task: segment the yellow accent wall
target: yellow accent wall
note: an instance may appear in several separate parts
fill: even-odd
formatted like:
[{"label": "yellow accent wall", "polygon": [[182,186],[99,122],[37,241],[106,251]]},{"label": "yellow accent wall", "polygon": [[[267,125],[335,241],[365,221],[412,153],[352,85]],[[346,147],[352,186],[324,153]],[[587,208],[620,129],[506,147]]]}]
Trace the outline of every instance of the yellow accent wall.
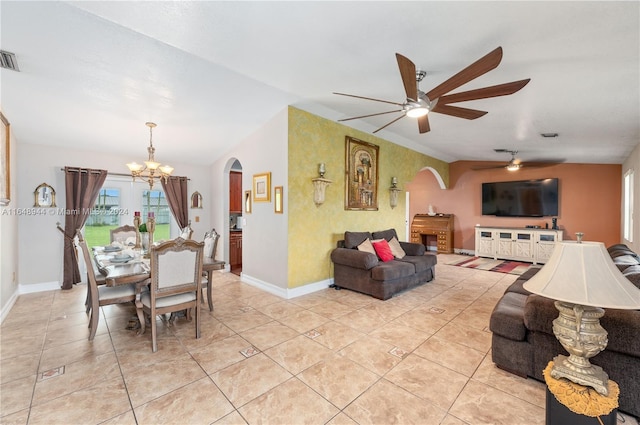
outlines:
[{"label": "yellow accent wall", "polygon": [[[401,240],[405,240],[404,220],[406,207],[404,194],[405,184],[411,181],[420,170],[428,166],[438,170],[448,188],[449,176],[449,165],[445,162],[392,143],[380,138],[320,117],[294,107],[289,107],[288,120],[288,287],[293,288],[329,279],[333,276],[330,254],[346,231],[374,231],[395,228]],[[353,211],[344,209],[345,181],[345,136],[350,136],[379,146],[379,183],[377,211]],[[324,205],[316,206],[313,200],[314,188],[311,179],[318,177],[318,165],[321,161],[327,164],[325,178],[334,181],[326,190],[326,199]],[[398,187],[404,191],[399,193],[398,206],[392,210],[389,204],[389,189],[393,175],[398,178]]]}]

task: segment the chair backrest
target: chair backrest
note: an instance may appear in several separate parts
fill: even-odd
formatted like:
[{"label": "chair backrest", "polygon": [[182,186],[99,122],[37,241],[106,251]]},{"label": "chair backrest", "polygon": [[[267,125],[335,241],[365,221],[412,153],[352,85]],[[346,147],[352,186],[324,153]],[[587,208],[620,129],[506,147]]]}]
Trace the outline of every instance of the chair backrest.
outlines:
[{"label": "chair backrest", "polygon": [[204,252],[203,256],[206,258],[215,259],[216,256],[218,243],[220,236],[214,228],[210,232],[206,232],[204,236]]},{"label": "chair backrest", "polygon": [[76,234],[78,238],[78,245],[82,252],[86,268],[87,269],[88,289],[90,291],[91,297],[92,302],[98,300],[98,288],[95,272],[93,260],[86,242],[83,237],[79,230]]},{"label": "chair backrest", "polygon": [[155,245],[151,248],[151,297],[153,303],[156,298],[194,291],[199,291],[201,282],[203,251],[204,243],[178,238]]},{"label": "chair backrest", "polygon": [[181,231],[180,238],[187,239],[191,239],[193,234],[193,230],[191,227],[191,221],[189,221],[188,225],[184,228]]},{"label": "chair backrest", "polygon": [[136,230],[134,226],[130,225],[124,225],[117,228],[110,230],[110,242],[122,240],[123,244],[130,237],[136,238]]}]

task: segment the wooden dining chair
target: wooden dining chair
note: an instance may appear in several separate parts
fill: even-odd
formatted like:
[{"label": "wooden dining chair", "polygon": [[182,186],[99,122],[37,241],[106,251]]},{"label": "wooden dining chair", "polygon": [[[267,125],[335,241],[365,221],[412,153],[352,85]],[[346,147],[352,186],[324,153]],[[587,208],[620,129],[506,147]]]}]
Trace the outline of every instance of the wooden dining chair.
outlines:
[{"label": "wooden dining chair", "polygon": [[87,300],[90,305],[87,309],[87,313],[90,314],[89,327],[90,331],[88,340],[92,341],[94,339],[98,326],[100,311],[100,307],[107,305],[117,304],[135,301],[136,293],[136,289],[135,284],[127,284],[115,286],[98,285],[93,265],[93,260],[91,256],[86,242],[78,231],[78,244],[82,251],[87,270],[88,281],[87,286],[88,295]]},{"label": "wooden dining chair", "polygon": [[[155,245],[150,249],[151,265],[151,280],[149,292],[143,293],[140,300],[142,305],[143,312],[148,315],[151,324],[152,342],[152,351],[157,352],[157,325],[156,316],[186,310],[192,309],[195,323],[196,338],[200,338],[200,308],[202,264],[204,243],[178,238]],[[142,332],[144,332],[144,323],[142,323]]]},{"label": "wooden dining chair", "polygon": [[131,237],[136,238],[136,228],[131,225],[124,225],[110,230],[110,242],[120,241],[120,240],[124,243],[127,239]]},{"label": "wooden dining chair", "polygon": [[[213,290],[212,286],[212,282],[209,281],[211,276],[211,271],[224,269],[225,262],[220,260],[215,260],[220,235],[213,228],[210,232],[206,232],[204,236],[204,250],[203,257],[212,261],[215,264],[209,264],[206,272],[203,272],[202,277],[202,291],[207,290],[207,299],[210,312],[214,309],[213,305],[212,294]],[[202,299],[204,302],[204,298],[202,295]]]}]

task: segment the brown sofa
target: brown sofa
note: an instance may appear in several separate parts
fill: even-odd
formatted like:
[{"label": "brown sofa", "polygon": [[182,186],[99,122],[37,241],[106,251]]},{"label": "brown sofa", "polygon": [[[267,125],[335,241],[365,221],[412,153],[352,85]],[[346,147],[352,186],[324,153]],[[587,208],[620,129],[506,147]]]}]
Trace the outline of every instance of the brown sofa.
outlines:
[{"label": "brown sofa", "polygon": [[399,242],[406,255],[402,260],[397,258],[387,262],[380,261],[377,255],[367,252],[360,251],[356,248],[367,239],[384,239],[388,241],[397,236],[395,229],[372,232],[345,232],[344,240],[338,241],[338,247],[332,251],[331,256],[334,266],[334,285],[338,288],[345,288],[367,294],[382,300],[389,299],[395,294],[432,280],[435,276],[436,254],[425,253],[425,246],[417,243]]},{"label": "brown sofa", "polygon": [[[559,316],[553,300],[530,293],[523,288],[523,284],[540,269],[536,268],[528,271],[515,281],[506,291],[493,310],[490,320],[490,329],[492,333],[492,360],[498,367],[522,376],[528,376],[543,381],[542,371],[557,354],[567,354],[553,333],[552,321]],[[606,309],[600,323],[608,333],[608,344],[605,350],[591,359],[591,363],[601,366],[620,387],[619,410],[640,418],[640,310],[626,310]],[[607,249],[615,264],[630,281],[640,288],[640,257],[624,245],[615,245]]]}]

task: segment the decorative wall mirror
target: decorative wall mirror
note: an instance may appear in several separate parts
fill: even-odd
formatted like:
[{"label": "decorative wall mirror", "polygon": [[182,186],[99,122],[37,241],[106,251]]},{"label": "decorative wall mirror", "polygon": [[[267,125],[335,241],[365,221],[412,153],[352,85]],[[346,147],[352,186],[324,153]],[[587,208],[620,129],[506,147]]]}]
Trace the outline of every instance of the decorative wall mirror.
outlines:
[{"label": "decorative wall mirror", "polygon": [[55,198],[55,191],[52,186],[45,183],[42,183],[35,189],[34,194],[34,207],[56,207]]},{"label": "decorative wall mirror", "polygon": [[191,208],[194,209],[199,209],[203,208],[202,205],[202,195],[197,191],[191,195]]}]

